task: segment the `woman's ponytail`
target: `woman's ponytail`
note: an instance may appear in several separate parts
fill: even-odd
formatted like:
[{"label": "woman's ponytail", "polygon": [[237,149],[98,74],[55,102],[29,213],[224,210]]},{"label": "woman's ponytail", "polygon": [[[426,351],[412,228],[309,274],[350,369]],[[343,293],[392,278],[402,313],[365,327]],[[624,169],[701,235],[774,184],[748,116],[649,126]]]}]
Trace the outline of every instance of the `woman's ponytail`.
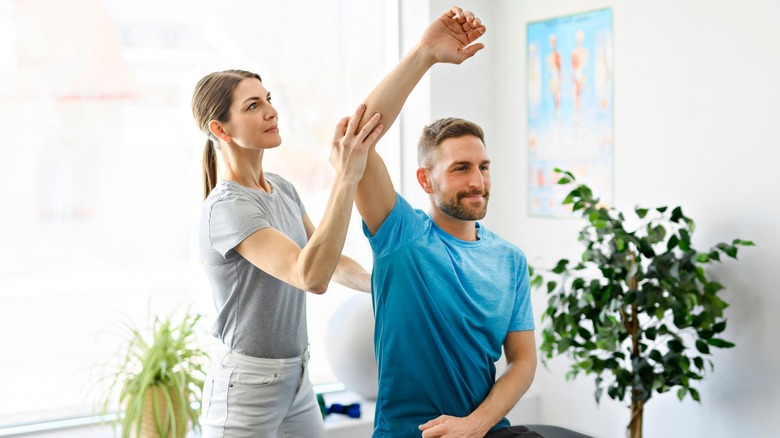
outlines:
[{"label": "woman's ponytail", "polygon": [[216,185],[217,175],[217,163],[216,148],[211,138],[209,137],[206,142],[203,155],[203,172],[204,194],[204,199],[207,198]]}]

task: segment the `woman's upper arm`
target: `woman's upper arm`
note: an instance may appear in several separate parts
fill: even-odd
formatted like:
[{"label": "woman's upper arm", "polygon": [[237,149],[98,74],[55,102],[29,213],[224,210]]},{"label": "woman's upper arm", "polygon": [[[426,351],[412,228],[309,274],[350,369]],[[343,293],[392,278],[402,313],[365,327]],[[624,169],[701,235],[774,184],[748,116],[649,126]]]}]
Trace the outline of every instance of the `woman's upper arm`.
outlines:
[{"label": "woman's upper arm", "polygon": [[[258,230],[246,238],[234,248],[237,252],[255,266],[270,275],[282,281],[300,289],[307,290],[297,268],[297,259],[302,249],[291,239],[276,229],[268,227]],[[310,232],[307,227],[307,235]]]}]

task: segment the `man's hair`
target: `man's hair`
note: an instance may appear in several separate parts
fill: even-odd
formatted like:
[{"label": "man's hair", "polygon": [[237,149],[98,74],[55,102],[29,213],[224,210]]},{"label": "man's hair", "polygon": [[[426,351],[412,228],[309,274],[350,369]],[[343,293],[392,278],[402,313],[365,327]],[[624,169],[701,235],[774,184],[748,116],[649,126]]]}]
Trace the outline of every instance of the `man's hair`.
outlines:
[{"label": "man's hair", "polygon": [[455,118],[442,118],[423,128],[422,134],[418,143],[418,150],[417,154],[419,166],[426,168],[432,167],[435,153],[439,145],[448,138],[460,138],[468,135],[472,135],[480,139],[484,145],[484,136],[482,128],[476,124],[463,119]]}]

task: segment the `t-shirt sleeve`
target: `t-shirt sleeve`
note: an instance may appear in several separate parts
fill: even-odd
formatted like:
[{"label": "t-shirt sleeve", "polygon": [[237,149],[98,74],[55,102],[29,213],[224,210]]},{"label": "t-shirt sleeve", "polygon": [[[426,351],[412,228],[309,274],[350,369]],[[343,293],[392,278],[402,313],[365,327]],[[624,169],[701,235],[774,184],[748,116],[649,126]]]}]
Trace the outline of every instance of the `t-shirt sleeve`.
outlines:
[{"label": "t-shirt sleeve", "polygon": [[209,244],[224,257],[241,242],[253,233],[261,229],[271,227],[267,213],[260,205],[234,193],[229,193],[213,203],[211,207],[208,222]]},{"label": "t-shirt sleeve", "polygon": [[531,302],[530,281],[527,262],[525,257],[521,251],[519,255],[518,278],[515,300],[514,313],[509,327],[509,331],[515,331],[534,330],[535,326]]},{"label": "t-shirt sleeve", "polygon": [[394,252],[420,235],[424,230],[425,225],[424,218],[424,213],[415,210],[400,194],[396,193],[396,201],[393,208],[374,236],[371,235],[369,230],[364,221],[362,225],[364,234],[368,239],[375,256],[380,257],[390,254]]}]

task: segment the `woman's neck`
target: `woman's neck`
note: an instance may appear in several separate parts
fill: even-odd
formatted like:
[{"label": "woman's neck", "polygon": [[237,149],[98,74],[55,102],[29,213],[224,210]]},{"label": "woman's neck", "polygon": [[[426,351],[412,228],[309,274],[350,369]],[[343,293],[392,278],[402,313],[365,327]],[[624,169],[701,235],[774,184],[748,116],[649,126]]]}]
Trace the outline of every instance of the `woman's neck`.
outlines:
[{"label": "woman's neck", "polygon": [[222,149],[228,151],[223,154],[225,165],[224,179],[235,182],[243,186],[254,189],[261,190],[270,193],[272,189],[265,177],[262,165],[263,150],[253,150],[226,148]]}]

